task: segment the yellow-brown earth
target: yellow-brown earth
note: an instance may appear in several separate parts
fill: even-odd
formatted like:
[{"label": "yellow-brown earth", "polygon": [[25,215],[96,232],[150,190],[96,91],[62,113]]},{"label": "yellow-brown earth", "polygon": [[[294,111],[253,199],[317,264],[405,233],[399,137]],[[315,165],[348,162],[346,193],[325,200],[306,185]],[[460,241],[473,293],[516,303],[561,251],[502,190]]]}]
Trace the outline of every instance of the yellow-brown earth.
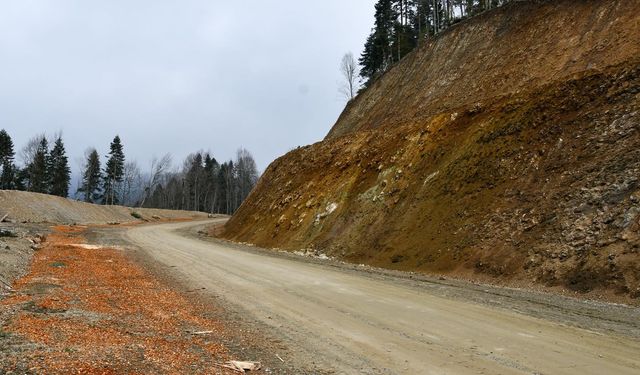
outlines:
[{"label": "yellow-brown earth", "polygon": [[566,289],[595,296],[603,294],[634,303],[640,296],[640,61],[640,1],[568,1],[518,2],[459,24],[420,47],[349,104],[325,140],[293,151],[271,163],[255,190],[221,232],[223,238],[288,250],[311,249],[345,260],[396,269],[455,275],[512,285],[532,284]]}]

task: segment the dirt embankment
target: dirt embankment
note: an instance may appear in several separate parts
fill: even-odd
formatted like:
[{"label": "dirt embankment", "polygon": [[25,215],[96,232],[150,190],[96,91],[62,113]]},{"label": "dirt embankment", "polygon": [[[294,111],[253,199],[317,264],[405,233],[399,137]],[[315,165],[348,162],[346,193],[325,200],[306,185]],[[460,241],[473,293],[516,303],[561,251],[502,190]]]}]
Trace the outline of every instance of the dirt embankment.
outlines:
[{"label": "dirt embankment", "polygon": [[6,292],[11,290],[11,282],[24,274],[28,267],[33,251],[39,248],[46,237],[42,228],[35,228],[23,227],[17,228],[13,225],[4,224],[0,223],[0,299],[4,296]]},{"label": "dirt embankment", "polygon": [[38,248],[48,229],[44,224],[123,224],[145,222],[158,222],[176,220],[206,218],[208,214],[196,212],[131,208],[119,206],[100,206],[49,195],[26,192],[0,190],[0,219],[6,216],[5,223],[0,223],[0,231],[6,231],[6,235],[0,234],[0,293],[9,287],[12,281],[25,273],[34,250]]},{"label": "dirt embankment", "polygon": [[101,224],[126,223],[142,221],[156,221],[182,219],[206,218],[208,214],[189,211],[178,211],[157,209],[133,208],[118,206],[106,206],[96,205],[49,195],[28,192],[0,190],[0,218],[8,213],[8,219],[15,222],[70,224]]},{"label": "dirt embankment", "polygon": [[370,89],[359,95],[345,110],[327,136],[330,139],[361,130],[410,125],[426,125],[434,116],[458,111],[460,107],[466,108],[493,102],[502,96],[516,94],[553,83],[562,82],[582,76],[586,72],[594,72],[637,58],[640,53],[640,23],[638,19],[639,0],[588,1],[572,0],[515,2],[464,22],[451,28],[438,37],[428,41],[389,72]]},{"label": "dirt embankment", "polygon": [[640,21],[638,1],[559,1],[518,3],[461,24],[417,51],[349,105],[325,141],[292,151],[269,166],[253,193],[224,229],[223,238],[291,250],[311,248],[345,260],[391,268],[455,275],[514,285],[542,285],[597,296],[614,293],[623,300],[635,302],[640,295],[640,85]]}]

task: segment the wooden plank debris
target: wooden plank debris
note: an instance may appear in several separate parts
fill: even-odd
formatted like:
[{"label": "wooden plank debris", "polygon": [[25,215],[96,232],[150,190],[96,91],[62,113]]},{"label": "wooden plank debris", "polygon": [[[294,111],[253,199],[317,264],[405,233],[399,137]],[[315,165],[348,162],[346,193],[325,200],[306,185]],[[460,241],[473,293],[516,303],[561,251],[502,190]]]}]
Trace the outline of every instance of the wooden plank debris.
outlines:
[{"label": "wooden plank debris", "polygon": [[257,371],[261,369],[261,365],[260,362],[240,361],[228,361],[224,363],[215,363],[215,365],[235,371],[240,373],[244,373],[247,371]]},{"label": "wooden plank debris", "polygon": [[199,331],[197,332],[193,332],[190,334],[195,335],[206,335],[214,333],[214,331]]}]

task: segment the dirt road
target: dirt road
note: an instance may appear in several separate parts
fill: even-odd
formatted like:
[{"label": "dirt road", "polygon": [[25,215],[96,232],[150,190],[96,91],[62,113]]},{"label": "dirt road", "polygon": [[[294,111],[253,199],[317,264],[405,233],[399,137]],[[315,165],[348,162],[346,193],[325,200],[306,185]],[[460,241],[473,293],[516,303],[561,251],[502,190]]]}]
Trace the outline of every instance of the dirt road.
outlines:
[{"label": "dirt road", "polygon": [[640,374],[640,340],[571,327],[563,324],[477,303],[447,298],[426,288],[419,288],[397,281],[376,279],[361,273],[242,250],[236,247],[202,241],[184,234],[184,230],[195,223],[179,223],[132,228],[126,232],[125,238],[194,286],[202,287],[220,297],[251,320],[256,320],[268,326],[287,343],[299,348],[283,359],[294,363],[313,362],[317,368],[347,374]]}]

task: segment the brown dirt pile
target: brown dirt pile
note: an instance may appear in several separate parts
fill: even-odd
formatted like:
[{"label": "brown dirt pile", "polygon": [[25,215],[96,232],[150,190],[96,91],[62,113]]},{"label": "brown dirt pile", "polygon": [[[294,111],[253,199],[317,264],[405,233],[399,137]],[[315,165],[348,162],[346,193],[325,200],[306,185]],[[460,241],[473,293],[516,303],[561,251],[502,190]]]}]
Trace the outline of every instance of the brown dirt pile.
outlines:
[{"label": "brown dirt pile", "polygon": [[100,224],[138,222],[142,220],[149,221],[155,221],[183,219],[206,218],[208,214],[188,211],[138,208],[131,208],[119,206],[106,206],[96,205],[49,195],[28,192],[0,190],[0,217],[9,214],[8,219],[17,222],[66,224]]},{"label": "brown dirt pile", "polygon": [[[220,323],[204,317],[204,307],[186,299],[157,281],[144,270],[127,259],[123,251],[115,249],[86,249],[73,245],[82,243],[82,227],[57,227],[44,246],[34,257],[30,273],[13,284],[16,294],[0,302],[4,325],[1,329],[0,372],[63,374],[170,373],[227,373],[213,364],[227,359],[227,350],[218,343],[222,330]],[[213,331],[206,335],[192,335],[199,331]]]},{"label": "brown dirt pile", "polygon": [[[518,4],[463,23],[398,65],[384,78],[352,103],[324,142],[292,151],[271,165],[248,200],[224,228],[223,238],[291,250],[310,248],[350,261],[397,269],[455,275],[514,285],[542,285],[597,296],[614,293],[622,300],[634,303],[640,295],[640,132],[640,18],[637,1],[562,1]],[[430,55],[437,50],[449,68],[440,72]],[[485,29],[483,49],[471,43]],[[502,71],[505,82],[489,78]],[[506,43],[517,35],[518,45]]]}]

